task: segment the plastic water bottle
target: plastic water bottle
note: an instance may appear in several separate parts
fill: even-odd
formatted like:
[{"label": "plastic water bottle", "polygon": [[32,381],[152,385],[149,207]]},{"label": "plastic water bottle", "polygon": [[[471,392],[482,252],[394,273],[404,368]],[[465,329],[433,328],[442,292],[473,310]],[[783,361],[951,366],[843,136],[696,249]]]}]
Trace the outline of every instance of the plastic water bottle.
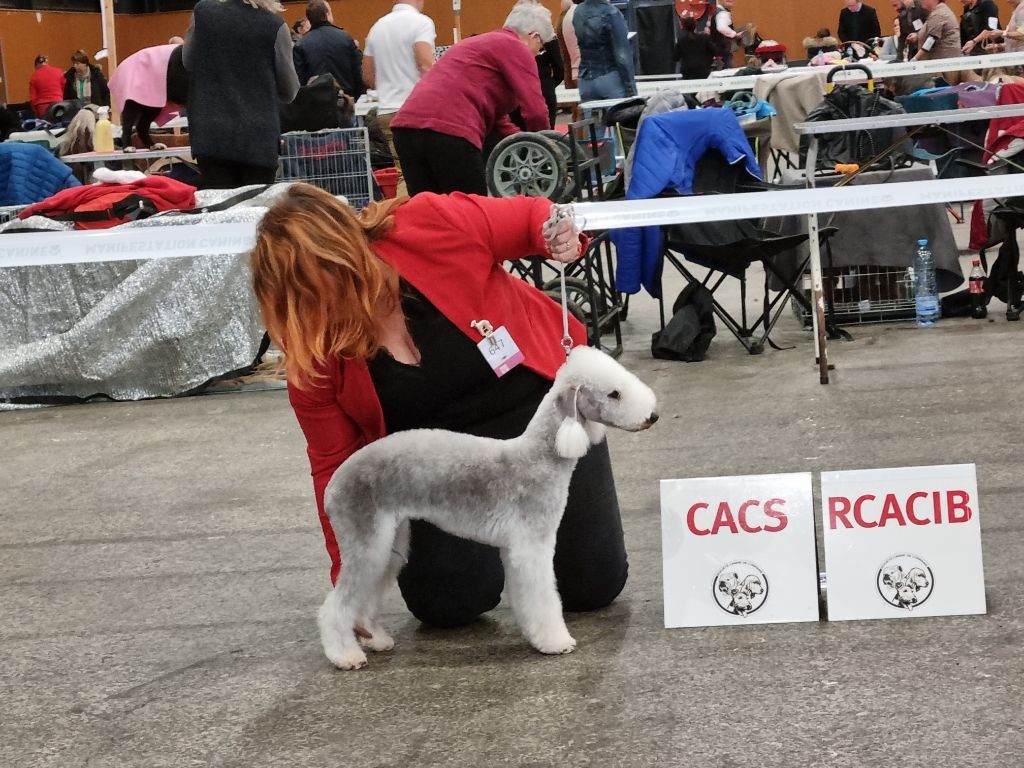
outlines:
[{"label": "plastic water bottle", "polygon": [[919,327],[932,327],[939,318],[939,298],[937,288],[933,256],[926,239],[918,240],[918,247],[914,267],[916,319]]},{"label": "plastic water bottle", "polygon": [[971,271],[969,275],[969,291],[971,303],[971,317],[978,319],[984,319],[987,315],[987,308],[984,295],[984,281],[986,276],[981,264],[980,259],[973,259]]}]

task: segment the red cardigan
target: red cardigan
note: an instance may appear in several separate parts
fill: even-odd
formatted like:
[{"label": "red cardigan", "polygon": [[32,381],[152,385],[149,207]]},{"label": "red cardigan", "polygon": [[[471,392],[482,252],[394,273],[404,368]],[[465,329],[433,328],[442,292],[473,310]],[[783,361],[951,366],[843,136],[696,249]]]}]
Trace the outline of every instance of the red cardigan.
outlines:
[{"label": "red cardigan", "polygon": [[[486,318],[495,328],[504,325],[525,356],[524,365],[550,380],[564,361],[561,309],[558,304],[502,267],[502,262],[547,252],[540,230],[550,214],[550,200],[523,197],[502,199],[456,193],[449,196],[421,193],[395,211],[395,227],[374,244],[374,251],[473,341],[482,339],[469,322]],[[339,546],[324,510],[324,491],[335,470],[358,449],[386,434],[383,413],[364,359],[337,359],[318,371],[324,376],[303,389],[289,382],[288,396],[307,442],[317,508],[331,562],[331,581],[336,583],[341,565]],[[570,316],[570,332],[576,344],[587,344],[584,326]]]}]

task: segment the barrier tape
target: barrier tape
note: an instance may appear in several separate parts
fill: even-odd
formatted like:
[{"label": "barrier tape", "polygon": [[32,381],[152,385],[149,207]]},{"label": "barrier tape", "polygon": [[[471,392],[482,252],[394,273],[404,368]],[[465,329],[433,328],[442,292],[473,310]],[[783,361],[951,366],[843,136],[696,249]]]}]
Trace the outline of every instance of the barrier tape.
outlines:
[{"label": "barrier tape", "polygon": [[256,239],[256,223],[228,223],[211,225],[204,224],[145,227],[91,231],[40,232],[0,234],[0,267],[34,266],[214,255],[232,255],[246,253],[254,247]]},{"label": "barrier tape", "polygon": [[[1020,196],[1024,196],[1024,174],[1010,174],[1002,176],[906,182],[832,188],[781,190],[762,193],[746,193],[574,204],[570,208],[586,230],[607,230],[631,227],[815,214]],[[0,268],[202,256],[234,255],[246,253],[255,245],[257,223],[234,223],[230,224],[147,227],[86,232],[51,232],[0,234]]]},{"label": "barrier tape", "polygon": [[739,193],[718,195],[575,204],[572,208],[587,230],[606,230],[640,226],[654,226],[755,218],[765,218],[899,207],[1024,195],[1024,174],[1010,174],[1005,176],[983,177],[952,180],[932,180],[830,188],[783,190],[760,193]]},{"label": "barrier tape", "polygon": [[[855,63],[867,67],[875,79],[942,73],[943,72],[1018,66],[1024,65],[1024,52],[994,54],[898,63],[885,63],[862,61]],[[833,67],[823,66],[803,67],[767,72],[757,75],[733,76],[722,76],[691,80],[637,81],[637,92],[640,97],[650,96],[662,90],[684,93],[696,93],[704,91],[721,91],[752,90],[758,81],[794,77],[793,73],[826,73]],[[579,89],[562,89],[555,92],[560,103],[579,103]],[[623,99],[584,102],[580,105],[582,109],[608,108]],[[851,70],[849,74],[854,76],[858,74],[857,70]],[[841,76],[836,82],[842,82]]]}]

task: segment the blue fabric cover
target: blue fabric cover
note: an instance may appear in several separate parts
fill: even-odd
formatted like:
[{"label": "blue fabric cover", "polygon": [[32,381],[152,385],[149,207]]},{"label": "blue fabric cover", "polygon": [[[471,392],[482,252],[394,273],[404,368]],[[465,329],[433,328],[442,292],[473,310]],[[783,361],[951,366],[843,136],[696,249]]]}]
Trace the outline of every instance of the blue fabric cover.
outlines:
[{"label": "blue fabric cover", "polygon": [[[626,195],[626,199],[650,199],[669,189],[685,196],[692,193],[695,166],[700,157],[709,150],[717,150],[730,164],[743,163],[746,171],[755,179],[762,178],[755,156],[735,114],[730,110],[710,108],[671,112],[647,117],[642,122],[635,142],[632,175]],[[642,286],[654,297],[661,296],[661,228],[656,226],[618,229],[610,234],[617,251],[616,284],[620,292],[637,293]]]},{"label": "blue fabric cover", "polygon": [[72,175],[71,168],[56,158],[46,149],[38,145],[10,141],[0,143],[0,206],[25,205],[41,201],[65,188],[79,186],[80,182]]}]

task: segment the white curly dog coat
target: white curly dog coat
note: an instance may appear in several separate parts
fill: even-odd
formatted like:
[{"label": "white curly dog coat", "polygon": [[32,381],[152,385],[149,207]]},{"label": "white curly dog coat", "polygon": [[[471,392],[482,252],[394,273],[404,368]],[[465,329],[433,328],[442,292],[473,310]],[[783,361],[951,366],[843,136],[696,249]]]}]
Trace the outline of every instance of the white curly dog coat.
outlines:
[{"label": "white curly dog coat", "polygon": [[319,610],[318,621],[324,653],[340,669],[358,669],[368,661],[354,629],[359,625],[373,636],[361,640],[365,647],[375,651],[391,650],[394,643],[377,618],[383,594],[395,580],[409,549],[408,519],[423,519],[454,535],[499,547],[506,576],[506,594],[525,637],[538,651],[548,654],[570,653],[577,645],[565,626],[553,568],[556,535],[566,504],[570,479],[578,459],[603,438],[605,425],[631,431],[645,430],[657,420],[655,395],[645,384],[602,351],[578,346],[559,370],[551,388],[521,436],[505,441],[440,430],[411,430],[383,437],[356,452],[336,471],[325,492],[325,507],[345,558],[341,576]]}]

